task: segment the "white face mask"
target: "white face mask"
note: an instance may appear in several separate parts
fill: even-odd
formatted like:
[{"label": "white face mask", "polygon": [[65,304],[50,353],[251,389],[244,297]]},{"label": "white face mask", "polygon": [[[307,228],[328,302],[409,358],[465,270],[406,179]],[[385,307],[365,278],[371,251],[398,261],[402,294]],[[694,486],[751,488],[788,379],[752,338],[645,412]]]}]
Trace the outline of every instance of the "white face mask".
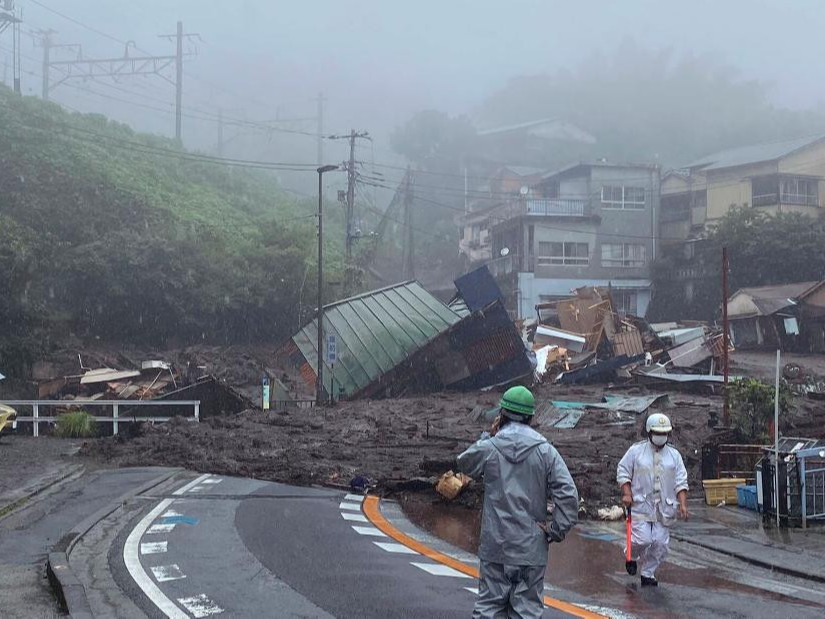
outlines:
[{"label": "white face mask", "polygon": [[651,441],[655,446],[660,447],[664,446],[668,440],[668,434],[663,434],[651,433]]}]

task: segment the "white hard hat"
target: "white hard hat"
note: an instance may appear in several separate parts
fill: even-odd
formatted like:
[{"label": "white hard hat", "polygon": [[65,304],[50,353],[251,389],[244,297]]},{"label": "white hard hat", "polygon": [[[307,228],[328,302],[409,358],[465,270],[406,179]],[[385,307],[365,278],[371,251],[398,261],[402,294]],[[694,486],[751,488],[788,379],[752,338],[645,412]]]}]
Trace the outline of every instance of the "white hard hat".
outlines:
[{"label": "white hard hat", "polygon": [[654,413],[647,418],[646,425],[646,432],[663,433],[668,433],[672,431],[672,427],[670,419],[665,415],[661,413]]}]

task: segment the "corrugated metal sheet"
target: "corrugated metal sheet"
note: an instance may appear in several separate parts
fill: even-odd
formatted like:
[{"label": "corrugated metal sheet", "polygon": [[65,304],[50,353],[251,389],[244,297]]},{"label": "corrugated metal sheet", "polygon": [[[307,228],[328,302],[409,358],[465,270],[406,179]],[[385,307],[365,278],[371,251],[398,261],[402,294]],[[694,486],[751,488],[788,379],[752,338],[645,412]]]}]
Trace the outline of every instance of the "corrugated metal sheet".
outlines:
[{"label": "corrugated metal sheet", "polygon": [[[350,395],[359,391],[392,369],[442,332],[460,320],[460,315],[439,301],[416,282],[406,282],[335,303],[324,308],[324,334],[335,334],[337,338],[338,360],[333,369],[325,365],[325,388],[330,391],[334,374],[335,392]],[[306,380],[306,369],[316,374],[317,340],[317,318],[304,328],[291,339],[310,367],[301,369]]]}]

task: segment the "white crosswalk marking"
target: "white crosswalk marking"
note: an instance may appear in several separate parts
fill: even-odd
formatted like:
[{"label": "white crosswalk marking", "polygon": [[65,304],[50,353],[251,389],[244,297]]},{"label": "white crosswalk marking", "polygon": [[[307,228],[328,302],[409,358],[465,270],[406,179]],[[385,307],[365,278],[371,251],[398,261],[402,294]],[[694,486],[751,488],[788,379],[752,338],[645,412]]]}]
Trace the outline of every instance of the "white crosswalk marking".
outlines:
[{"label": "white crosswalk marking", "polygon": [[355,526],[353,524],[352,528],[358,533],[362,535],[370,536],[383,537],[387,537],[385,534],[375,527],[371,527]]},{"label": "white crosswalk marking", "polygon": [[361,512],[361,503],[353,503],[343,502],[339,504],[339,509],[346,510],[356,511]]},{"label": "white crosswalk marking", "polygon": [[150,568],[155,577],[158,582],[164,582],[186,578],[186,576],[177,564],[172,564],[165,566],[156,566]]},{"label": "white crosswalk marking", "polygon": [[471,577],[448,566],[440,564],[422,563],[412,562],[411,564],[431,574],[438,576],[444,576],[460,578],[471,578]]},{"label": "white crosswalk marking", "polygon": [[162,542],[140,543],[140,554],[143,555],[163,553],[167,552],[167,541],[162,541]]},{"label": "white crosswalk marking", "polygon": [[363,502],[365,498],[365,496],[361,495],[350,494],[346,494],[346,495],[343,500],[350,501],[359,502]]},{"label": "white crosswalk marking", "polygon": [[341,515],[345,520],[352,521],[368,523],[369,521],[364,515],[360,514],[346,512],[342,512]]},{"label": "white crosswalk marking", "polygon": [[204,594],[200,594],[196,596],[184,598],[178,598],[178,602],[192,615],[198,619],[217,614],[223,613],[225,610],[219,607]]},{"label": "white crosswalk marking", "polygon": [[150,526],[146,533],[149,534],[163,533],[167,533],[172,531],[176,525],[173,523],[171,524],[155,524]]},{"label": "white crosswalk marking", "polygon": [[416,555],[420,553],[418,553],[410,548],[402,544],[394,543],[376,542],[372,542],[376,545],[384,550],[392,553],[403,554],[412,554]]}]

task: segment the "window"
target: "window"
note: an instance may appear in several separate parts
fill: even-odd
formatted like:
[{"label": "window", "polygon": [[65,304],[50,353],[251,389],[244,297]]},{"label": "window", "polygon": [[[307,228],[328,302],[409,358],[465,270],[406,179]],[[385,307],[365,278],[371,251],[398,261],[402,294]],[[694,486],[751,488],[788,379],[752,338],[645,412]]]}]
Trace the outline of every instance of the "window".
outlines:
[{"label": "window", "polygon": [[625,268],[644,267],[646,259],[646,249],[645,245],[639,244],[601,244],[601,259],[602,266],[609,267],[618,267]]},{"label": "window", "polygon": [[606,185],[602,187],[601,203],[603,209],[613,209],[640,210],[645,208],[645,197],[646,191],[644,187],[622,186],[612,186]]},{"label": "window", "polygon": [[626,290],[616,290],[615,288],[611,290],[611,295],[616,312],[622,315],[638,315],[638,295],[636,291]]},{"label": "window", "polygon": [[587,243],[564,242],[539,242],[539,253],[537,263],[539,265],[557,265],[580,266],[589,264],[589,247]]},{"label": "window", "polygon": [[788,204],[798,204],[818,206],[818,181],[809,179],[795,178],[787,178],[781,180],[780,184],[781,196],[781,202]]}]

